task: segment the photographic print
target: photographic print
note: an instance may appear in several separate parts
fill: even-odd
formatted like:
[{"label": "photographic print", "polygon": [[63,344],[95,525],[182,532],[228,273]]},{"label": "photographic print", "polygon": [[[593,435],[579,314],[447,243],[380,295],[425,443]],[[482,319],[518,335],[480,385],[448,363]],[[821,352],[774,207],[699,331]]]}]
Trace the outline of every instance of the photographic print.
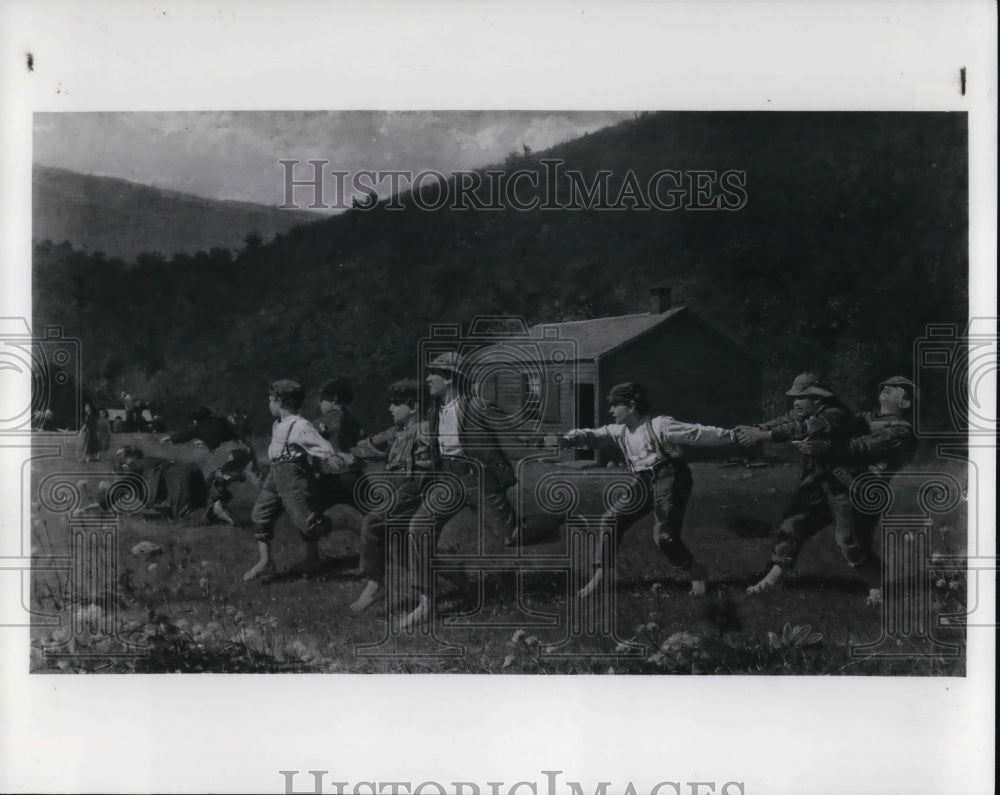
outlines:
[{"label": "photographic print", "polygon": [[968,329],[968,117],[963,113],[427,112],[38,113],[34,119],[32,309],[40,363],[32,417],[39,439],[64,438],[63,454],[35,461],[32,550],[49,560],[86,550],[77,570],[40,570],[32,578],[33,609],[63,614],[60,628],[35,633],[32,671],[261,672],[962,675],[969,519],[963,435],[977,428],[960,389],[977,349]]},{"label": "photographic print", "polygon": [[0,361],[0,789],[13,792],[268,792],[367,795],[749,795],[992,791],[995,724],[996,41],[994,3],[536,3],[16,3],[0,4],[0,251],[3,261]]}]

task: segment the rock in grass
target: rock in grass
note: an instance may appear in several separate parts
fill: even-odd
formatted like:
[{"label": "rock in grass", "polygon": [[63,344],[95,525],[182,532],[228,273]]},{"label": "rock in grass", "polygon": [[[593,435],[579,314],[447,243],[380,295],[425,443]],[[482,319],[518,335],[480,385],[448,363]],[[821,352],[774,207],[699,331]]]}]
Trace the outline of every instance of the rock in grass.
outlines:
[{"label": "rock in grass", "polygon": [[704,640],[702,637],[686,631],[681,631],[671,635],[661,646],[661,651],[675,655],[680,653],[689,652],[702,648],[704,645]]},{"label": "rock in grass", "polygon": [[132,547],[131,554],[135,557],[143,557],[150,559],[158,556],[163,553],[163,548],[157,544],[149,541],[141,541]]}]

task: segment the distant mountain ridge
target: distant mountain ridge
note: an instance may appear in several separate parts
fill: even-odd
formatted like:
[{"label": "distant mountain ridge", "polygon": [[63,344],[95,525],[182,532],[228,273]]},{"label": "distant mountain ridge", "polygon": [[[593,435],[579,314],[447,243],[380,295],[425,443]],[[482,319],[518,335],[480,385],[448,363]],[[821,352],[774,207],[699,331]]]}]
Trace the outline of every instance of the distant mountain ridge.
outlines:
[{"label": "distant mountain ridge", "polygon": [[264,242],[299,225],[322,219],[321,215],[303,211],[291,211],[245,202],[216,200],[114,178],[91,175],[35,164],[33,168],[33,239],[37,241],[70,242],[73,246],[128,261],[145,252],[158,252],[168,257],[174,254],[191,254],[216,248],[236,250],[242,247],[249,232],[255,229]]}]

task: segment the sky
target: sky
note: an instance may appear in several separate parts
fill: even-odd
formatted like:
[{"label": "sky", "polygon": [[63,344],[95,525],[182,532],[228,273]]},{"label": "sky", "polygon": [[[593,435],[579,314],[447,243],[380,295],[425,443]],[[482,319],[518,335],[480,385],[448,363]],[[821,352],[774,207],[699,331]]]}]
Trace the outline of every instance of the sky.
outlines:
[{"label": "sky", "polygon": [[254,112],[192,112],[36,113],[34,117],[34,163],[102,176],[110,176],[205,197],[277,205],[283,202],[284,170],[279,160],[300,159],[304,170],[294,172],[297,180],[312,174],[304,160],[330,160],[328,168],[347,171],[404,169],[416,171],[432,168],[444,172],[475,168],[502,162],[508,153],[525,145],[537,151],[629,118],[630,112],[505,112],[501,111],[409,112],[357,111],[321,112],[258,111]]}]

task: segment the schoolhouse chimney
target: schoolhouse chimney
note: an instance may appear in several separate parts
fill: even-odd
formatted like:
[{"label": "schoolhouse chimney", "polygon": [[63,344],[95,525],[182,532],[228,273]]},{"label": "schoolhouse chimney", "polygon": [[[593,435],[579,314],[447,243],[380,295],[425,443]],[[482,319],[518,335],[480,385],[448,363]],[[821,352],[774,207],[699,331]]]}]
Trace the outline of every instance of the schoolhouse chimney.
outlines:
[{"label": "schoolhouse chimney", "polygon": [[655,286],[650,288],[650,294],[651,298],[650,305],[650,312],[653,314],[660,314],[672,309],[672,288],[669,286]]}]

